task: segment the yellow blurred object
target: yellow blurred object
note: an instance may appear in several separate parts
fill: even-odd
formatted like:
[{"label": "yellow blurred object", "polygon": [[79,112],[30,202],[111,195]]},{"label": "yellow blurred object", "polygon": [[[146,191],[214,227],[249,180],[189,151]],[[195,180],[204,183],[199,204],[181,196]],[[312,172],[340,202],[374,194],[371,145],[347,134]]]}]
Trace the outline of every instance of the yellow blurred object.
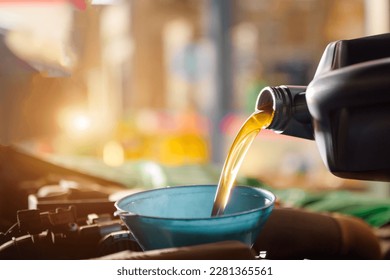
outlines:
[{"label": "yellow blurred object", "polygon": [[110,166],[119,166],[124,163],[125,158],[123,146],[118,142],[116,141],[110,141],[104,145],[103,152],[103,159],[104,163]]},{"label": "yellow blurred object", "polygon": [[206,141],[200,136],[195,134],[185,134],[181,135],[169,135],[163,138],[158,148],[158,156],[157,161],[164,164],[173,165],[178,165],[198,163],[207,163],[208,159],[208,150]]},{"label": "yellow blurred object", "polygon": [[203,136],[204,132],[202,121],[196,114],[192,113],[173,115],[154,112],[142,112],[137,115],[132,117],[127,120],[122,120],[118,125],[116,135],[116,141],[121,144],[124,152],[124,158],[127,160],[136,160],[143,159],[150,160],[169,165],[176,165],[206,163],[209,161],[209,151],[207,139]]}]

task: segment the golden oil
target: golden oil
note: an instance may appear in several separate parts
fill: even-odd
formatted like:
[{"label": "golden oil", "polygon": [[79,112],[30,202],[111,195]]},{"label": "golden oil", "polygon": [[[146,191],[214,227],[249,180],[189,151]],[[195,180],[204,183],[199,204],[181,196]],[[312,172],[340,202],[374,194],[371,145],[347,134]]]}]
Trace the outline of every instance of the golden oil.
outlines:
[{"label": "golden oil", "polygon": [[261,130],[261,129],[266,127],[271,123],[273,116],[273,109],[266,109],[259,111],[255,111],[243,124],[237,134],[231,146],[226,159],[225,160],[220,177],[217,190],[215,197],[211,216],[217,216],[222,215],[228,202],[232,188],[233,188],[238,172],[246,154],[250,147],[253,141]]}]

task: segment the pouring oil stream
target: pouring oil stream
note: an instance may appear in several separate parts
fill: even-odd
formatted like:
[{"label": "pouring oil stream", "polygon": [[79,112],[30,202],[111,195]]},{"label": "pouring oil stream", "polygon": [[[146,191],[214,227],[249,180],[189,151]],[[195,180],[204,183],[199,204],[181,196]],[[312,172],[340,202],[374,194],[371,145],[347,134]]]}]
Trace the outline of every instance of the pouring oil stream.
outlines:
[{"label": "pouring oil stream", "polygon": [[250,147],[253,141],[261,130],[263,128],[267,127],[271,122],[273,118],[273,108],[265,108],[267,109],[257,110],[244,122],[234,140],[223,166],[214,200],[211,216],[219,216],[223,214],[229,199],[231,191],[234,185],[238,172],[246,154]]}]

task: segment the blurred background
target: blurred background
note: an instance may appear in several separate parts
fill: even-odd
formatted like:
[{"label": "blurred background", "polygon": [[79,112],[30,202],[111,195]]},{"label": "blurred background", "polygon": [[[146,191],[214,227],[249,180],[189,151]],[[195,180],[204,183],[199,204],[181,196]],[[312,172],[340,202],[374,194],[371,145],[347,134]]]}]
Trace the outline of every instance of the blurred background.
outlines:
[{"label": "blurred background", "polygon": [[[177,0],[19,1],[0,1],[0,144],[6,146],[13,145],[53,163],[119,182],[129,187],[158,187],[170,184],[201,183],[216,183],[223,163],[233,139],[246,118],[253,112],[257,95],[265,85],[306,85],[311,81],[323,51],[329,42],[389,32],[390,0],[223,0]],[[321,161],[315,142],[276,134],[270,131],[262,131],[256,139],[244,160],[239,176],[259,180],[275,188],[330,189],[368,190],[379,197],[390,196],[388,183],[356,181],[338,178],[329,173]]]}]

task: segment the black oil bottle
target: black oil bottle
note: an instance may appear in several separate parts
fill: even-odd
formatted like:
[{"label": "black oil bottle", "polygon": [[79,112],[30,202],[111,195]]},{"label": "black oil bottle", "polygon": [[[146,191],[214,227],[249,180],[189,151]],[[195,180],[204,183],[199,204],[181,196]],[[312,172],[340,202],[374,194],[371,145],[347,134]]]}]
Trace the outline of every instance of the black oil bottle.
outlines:
[{"label": "black oil bottle", "polygon": [[330,43],[325,50],[320,61],[313,79],[307,86],[287,86],[267,87],[260,92],[257,100],[256,109],[261,109],[267,106],[273,106],[274,112],[274,119],[267,129],[271,129],[280,133],[315,140],[322,158],[328,169],[334,174],[339,177],[363,180],[384,181],[390,181],[390,33],[348,40],[342,40]]}]

